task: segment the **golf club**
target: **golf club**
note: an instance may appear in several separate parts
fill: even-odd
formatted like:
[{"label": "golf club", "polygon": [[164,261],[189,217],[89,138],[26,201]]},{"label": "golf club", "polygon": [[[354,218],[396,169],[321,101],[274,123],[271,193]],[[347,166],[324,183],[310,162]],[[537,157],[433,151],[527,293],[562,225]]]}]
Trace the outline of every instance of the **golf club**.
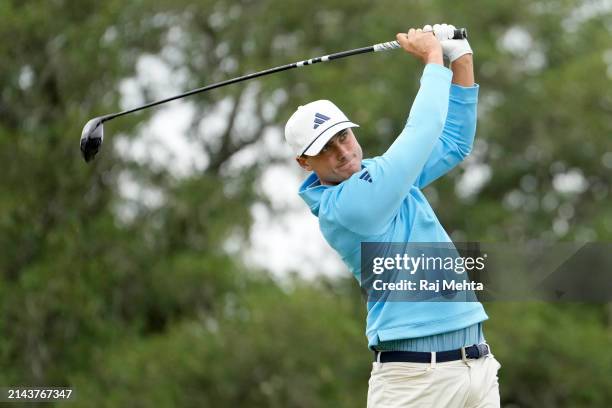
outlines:
[{"label": "golf club", "polygon": [[[276,67],[209,85],[158,101],[153,102],[131,109],[94,118],[88,121],[84,127],[82,133],[80,140],[80,147],[84,160],[87,162],[91,161],[97,154],[103,141],[104,134],[103,123],[112,119],[158,105],[171,101],[224,86],[275,73],[321,62],[325,62],[350,56],[364,53],[384,51],[400,48],[398,41],[390,41],[369,46],[335,53]],[[467,29],[461,28],[454,31],[453,39],[460,39],[467,38]]]}]

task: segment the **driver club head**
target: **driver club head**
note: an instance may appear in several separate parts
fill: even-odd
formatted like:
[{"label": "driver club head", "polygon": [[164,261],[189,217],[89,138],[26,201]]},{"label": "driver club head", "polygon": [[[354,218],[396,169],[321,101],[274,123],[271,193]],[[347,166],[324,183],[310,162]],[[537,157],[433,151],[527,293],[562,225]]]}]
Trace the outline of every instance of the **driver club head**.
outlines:
[{"label": "driver club head", "polygon": [[80,147],[83,157],[86,162],[93,160],[99,149],[103,141],[103,117],[96,117],[87,122],[83,129],[80,141]]}]

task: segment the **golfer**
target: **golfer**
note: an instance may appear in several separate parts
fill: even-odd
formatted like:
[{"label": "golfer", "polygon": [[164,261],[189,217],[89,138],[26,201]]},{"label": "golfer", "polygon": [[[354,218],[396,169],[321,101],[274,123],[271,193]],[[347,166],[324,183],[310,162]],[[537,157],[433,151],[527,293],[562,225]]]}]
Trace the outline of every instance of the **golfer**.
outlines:
[{"label": "golfer", "polygon": [[[403,49],[425,64],[418,93],[413,103],[404,130],[382,156],[362,161],[362,150],[352,129],[358,126],[330,101],[320,100],[299,107],[286,123],[285,138],[294,151],[299,165],[311,173],[300,187],[299,194],[319,221],[320,230],[327,241],[339,254],[359,281],[361,270],[361,242],[452,242],[436,217],[421,189],[451,170],[470,153],[475,133],[478,86],[474,82],[472,51],[467,40],[452,40],[453,25],[436,25],[397,34],[397,39]],[[500,403],[497,375],[500,366],[483,338],[482,322],[488,318],[480,302],[369,302],[366,332],[369,347],[375,354],[369,385],[367,406],[371,408],[386,407],[498,407]],[[443,65],[443,54],[450,60],[450,70]]]}]

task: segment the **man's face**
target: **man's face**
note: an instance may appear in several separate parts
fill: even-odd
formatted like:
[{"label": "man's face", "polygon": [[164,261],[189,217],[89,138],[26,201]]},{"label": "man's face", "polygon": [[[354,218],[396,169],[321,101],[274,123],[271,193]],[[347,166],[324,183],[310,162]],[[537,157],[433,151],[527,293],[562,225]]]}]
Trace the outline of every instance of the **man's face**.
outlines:
[{"label": "man's face", "polygon": [[353,133],[350,127],[334,135],[316,156],[301,156],[296,159],[301,167],[308,171],[313,171],[317,174],[323,185],[336,185],[347,179],[353,174],[361,170],[362,150]]}]

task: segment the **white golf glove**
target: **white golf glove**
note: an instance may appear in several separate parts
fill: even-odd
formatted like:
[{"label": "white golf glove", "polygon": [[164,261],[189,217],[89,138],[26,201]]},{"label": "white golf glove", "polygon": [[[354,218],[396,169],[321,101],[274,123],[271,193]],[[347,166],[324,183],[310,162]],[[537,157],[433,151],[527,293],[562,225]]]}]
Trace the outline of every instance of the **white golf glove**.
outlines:
[{"label": "white golf glove", "polygon": [[425,25],[423,28],[423,32],[432,31],[441,44],[443,50],[443,54],[448,57],[451,63],[460,57],[466,54],[473,54],[473,52],[467,40],[468,39],[453,39],[455,27],[453,25],[441,24],[436,24],[432,27],[431,25]]}]

